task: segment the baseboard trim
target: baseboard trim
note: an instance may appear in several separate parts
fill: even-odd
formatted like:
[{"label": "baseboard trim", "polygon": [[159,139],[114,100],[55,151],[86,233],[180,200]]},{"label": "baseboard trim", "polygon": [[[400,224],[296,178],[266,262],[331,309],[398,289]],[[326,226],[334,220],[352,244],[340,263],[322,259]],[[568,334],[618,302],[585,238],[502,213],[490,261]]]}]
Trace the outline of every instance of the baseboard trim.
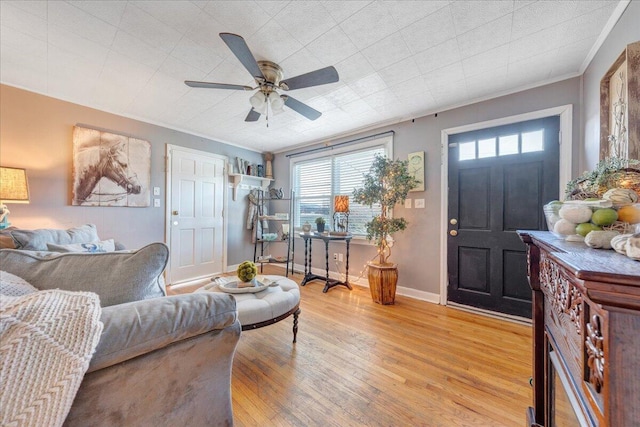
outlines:
[{"label": "baseboard trim", "polygon": [[[396,290],[396,294],[399,295],[436,304],[440,304],[440,294],[417,290],[412,288],[398,286]],[[369,288],[368,280],[363,277],[355,277],[350,276],[349,279],[350,284],[366,288]],[[329,271],[329,278],[340,280],[344,280],[344,274],[333,271]],[[312,268],[311,273],[323,276],[326,274],[326,270],[318,268]],[[304,265],[294,264],[294,271],[304,272]],[[275,264],[273,265],[284,270],[285,264]]]},{"label": "baseboard trim", "polygon": [[447,306],[458,309],[468,312],[478,314],[497,319],[504,320],[523,325],[530,326],[532,325],[532,320],[518,316],[495,312],[488,310],[474,307],[466,305],[453,302],[448,302]]},{"label": "baseboard trim", "polygon": [[215,275],[207,275],[207,276],[191,279],[181,282],[174,284],[168,284],[167,287],[173,289],[179,289],[185,287],[194,286],[192,285],[201,284],[203,285],[211,282],[211,277],[215,277]]},{"label": "baseboard trim", "polygon": [[397,287],[396,294],[400,295],[423,301],[429,302],[435,304],[440,304],[440,295],[435,293],[413,289],[414,288],[401,287]]}]

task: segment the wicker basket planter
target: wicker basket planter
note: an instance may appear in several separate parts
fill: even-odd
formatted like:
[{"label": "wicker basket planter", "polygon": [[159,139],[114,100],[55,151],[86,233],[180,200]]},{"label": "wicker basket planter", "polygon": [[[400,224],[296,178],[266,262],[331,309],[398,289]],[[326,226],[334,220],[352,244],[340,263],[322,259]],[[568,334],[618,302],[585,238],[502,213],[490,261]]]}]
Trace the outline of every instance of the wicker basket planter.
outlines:
[{"label": "wicker basket planter", "polygon": [[574,189],[567,197],[568,200],[579,200],[587,198],[601,198],[606,191],[612,188],[625,188],[633,190],[640,195],[640,169],[632,168],[622,168],[615,171],[604,174],[596,181],[586,179],[578,180]]},{"label": "wicker basket planter", "polygon": [[397,264],[383,264],[368,263],[368,279],[371,295],[374,302],[383,305],[390,305],[394,304],[398,277],[398,273]]}]

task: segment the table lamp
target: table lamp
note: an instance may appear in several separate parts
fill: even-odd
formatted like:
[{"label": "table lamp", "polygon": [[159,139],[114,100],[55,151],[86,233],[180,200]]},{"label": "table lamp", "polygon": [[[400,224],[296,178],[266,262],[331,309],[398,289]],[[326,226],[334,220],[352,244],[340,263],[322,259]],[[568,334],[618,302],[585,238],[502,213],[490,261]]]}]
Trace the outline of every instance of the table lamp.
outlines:
[{"label": "table lamp", "polygon": [[29,194],[26,170],[20,168],[0,167],[0,229],[7,228],[10,224],[8,221],[8,216],[10,212],[5,203],[29,203]]},{"label": "table lamp", "polygon": [[349,195],[338,195],[334,197],[334,212],[333,216],[334,224],[334,228],[335,234],[348,234],[349,203]]}]

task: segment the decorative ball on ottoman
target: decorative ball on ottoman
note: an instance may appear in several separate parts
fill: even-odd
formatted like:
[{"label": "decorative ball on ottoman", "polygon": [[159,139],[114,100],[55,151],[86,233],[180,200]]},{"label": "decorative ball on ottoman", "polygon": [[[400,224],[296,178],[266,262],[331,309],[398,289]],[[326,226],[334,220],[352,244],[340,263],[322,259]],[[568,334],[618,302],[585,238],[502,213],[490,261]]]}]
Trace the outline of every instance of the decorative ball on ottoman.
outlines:
[{"label": "decorative ball on ottoman", "polygon": [[249,261],[243,261],[238,267],[237,271],[237,275],[240,280],[244,282],[249,282],[254,279],[257,274],[257,266],[253,262]]}]

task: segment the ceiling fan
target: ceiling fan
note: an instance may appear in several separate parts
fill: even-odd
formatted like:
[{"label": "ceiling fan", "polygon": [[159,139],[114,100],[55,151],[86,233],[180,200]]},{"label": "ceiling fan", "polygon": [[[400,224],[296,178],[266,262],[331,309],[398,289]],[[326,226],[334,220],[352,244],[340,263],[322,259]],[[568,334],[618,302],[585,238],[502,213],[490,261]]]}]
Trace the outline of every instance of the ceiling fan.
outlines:
[{"label": "ceiling fan", "polygon": [[274,114],[280,113],[285,105],[311,120],[315,120],[320,117],[322,113],[288,95],[279,94],[278,90],[287,91],[337,82],[339,78],[337,71],[333,66],[327,67],[294,77],[282,80],[284,76],[283,69],[277,64],[270,61],[256,61],[244,39],[238,35],[230,33],[220,33],[220,36],[233,53],[254,78],[257,83],[257,87],[209,82],[185,81],[186,85],[196,88],[208,88],[253,91],[258,90],[250,99],[252,107],[244,121],[250,122],[257,121],[262,114],[268,115],[269,106]]}]

